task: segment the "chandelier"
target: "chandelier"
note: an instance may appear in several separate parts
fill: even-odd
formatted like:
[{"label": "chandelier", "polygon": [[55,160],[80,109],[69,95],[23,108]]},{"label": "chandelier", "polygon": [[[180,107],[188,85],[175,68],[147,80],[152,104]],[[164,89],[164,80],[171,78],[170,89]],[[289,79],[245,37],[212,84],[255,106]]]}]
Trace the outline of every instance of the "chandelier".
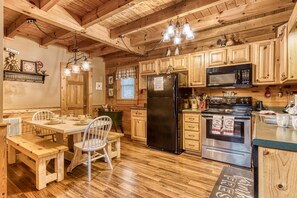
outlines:
[{"label": "chandelier", "polygon": [[182,35],[184,36],[186,40],[193,40],[194,38],[194,34],[187,20],[185,22],[182,26],[177,17],[177,19],[174,25],[173,20],[171,20],[163,37],[162,41],[165,42],[170,42],[173,37],[173,42],[176,46],[177,45],[181,44],[182,39]]},{"label": "chandelier", "polygon": [[[74,52],[73,57],[69,58],[65,69],[64,70],[64,75],[67,76],[71,76],[71,73],[77,74],[80,73],[80,70],[85,71],[89,71],[90,67],[90,64],[87,58],[87,56],[82,53],[79,54],[79,50],[77,46],[77,41],[76,34],[75,32],[74,39],[74,46],[72,50],[73,54]],[[78,61],[83,60],[80,62]],[[70,68],[71,65],[71,70]]]}]

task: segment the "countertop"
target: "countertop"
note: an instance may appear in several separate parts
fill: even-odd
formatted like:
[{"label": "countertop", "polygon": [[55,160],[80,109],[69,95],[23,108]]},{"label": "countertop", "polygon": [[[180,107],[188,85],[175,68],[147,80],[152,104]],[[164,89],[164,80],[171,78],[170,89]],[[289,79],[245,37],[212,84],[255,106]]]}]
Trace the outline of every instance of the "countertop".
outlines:
[{"label": "countertop", "polygon": [[297,131],[293,129],[292,125],[287,128],[278,127],[276,124],[267,124],[263,122],[260,121],[259,116],[254,114],[255,118],[254,126],[253,131],[253,145],[256,146],[266,147],[280,149],[284,150],[297,151]]},{"label": "countertop", "polygon": [[182,112],[185,113],[201,113],[202,110],[200,109],[194,109],[188,108],[190,109],[183,109]]},{"label": "countertop", "polygon": [[141,106],[134,106],[130,108],[133,110],[146,110],[148,108]]}]

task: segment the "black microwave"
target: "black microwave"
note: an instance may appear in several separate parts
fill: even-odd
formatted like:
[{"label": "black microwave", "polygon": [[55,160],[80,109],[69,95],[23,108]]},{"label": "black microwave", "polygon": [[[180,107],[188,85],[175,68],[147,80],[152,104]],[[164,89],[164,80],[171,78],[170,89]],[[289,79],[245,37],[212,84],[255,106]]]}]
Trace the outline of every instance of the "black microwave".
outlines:
[{"label": "black microwave", "polygon": [[219,67],[207,68],[206,71],[206,79],[207,87],[251,87],[252,85],[252,64],[242,64],[244,65],[227,66]]}]

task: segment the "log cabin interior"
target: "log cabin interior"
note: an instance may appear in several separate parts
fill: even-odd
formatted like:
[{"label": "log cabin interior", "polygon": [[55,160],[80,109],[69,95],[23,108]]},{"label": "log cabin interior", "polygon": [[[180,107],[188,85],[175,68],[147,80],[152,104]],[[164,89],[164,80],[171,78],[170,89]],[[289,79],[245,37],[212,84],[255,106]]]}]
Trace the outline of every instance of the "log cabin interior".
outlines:
[{"label": "log cabin interior", "polygon": [[257,197],[262,198],[297,197],[297,24],[297,9],[296,0],[76,0],[0,0],[0,62],[2,62],[0,82],[0,197],[202,197]]}]

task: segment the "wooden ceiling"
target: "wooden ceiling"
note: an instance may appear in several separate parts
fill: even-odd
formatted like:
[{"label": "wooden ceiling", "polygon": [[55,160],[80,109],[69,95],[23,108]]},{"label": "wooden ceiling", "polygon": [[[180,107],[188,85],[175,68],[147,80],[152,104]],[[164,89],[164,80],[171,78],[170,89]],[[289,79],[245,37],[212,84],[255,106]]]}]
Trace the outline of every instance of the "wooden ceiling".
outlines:
[{"label": "wooden ceiling", "polygon": [[[74,33],[77,33],[77,41],[79,49],[88,53],[92,56],[106,56],[112,54],[125,52],[142,55],[148,52],[153,55],[173,46],[172,42],[164,43],[160,42],[170,20],[179,18],[181,22],[188,21],[195,34],[195,39],[191,41],[183,41],[180,48],[185,51],[195,51],[207,48],[213,47],[218,39],[224,35],[230,36],[232,34],[243,43],[266,39],[275,38],[275,27],[283,23],[287,22],[295,5],[295,1],[289,0],[87,0],[4,0],[4,20],[5,36],[12,37],[18,35],[28,37],[43,46],[58,44],[66,47],[71,50],[74,43]],[[41,32],[34,24],[27,23],[27,18],[37,19],[36,23],[45,33]]]}]

